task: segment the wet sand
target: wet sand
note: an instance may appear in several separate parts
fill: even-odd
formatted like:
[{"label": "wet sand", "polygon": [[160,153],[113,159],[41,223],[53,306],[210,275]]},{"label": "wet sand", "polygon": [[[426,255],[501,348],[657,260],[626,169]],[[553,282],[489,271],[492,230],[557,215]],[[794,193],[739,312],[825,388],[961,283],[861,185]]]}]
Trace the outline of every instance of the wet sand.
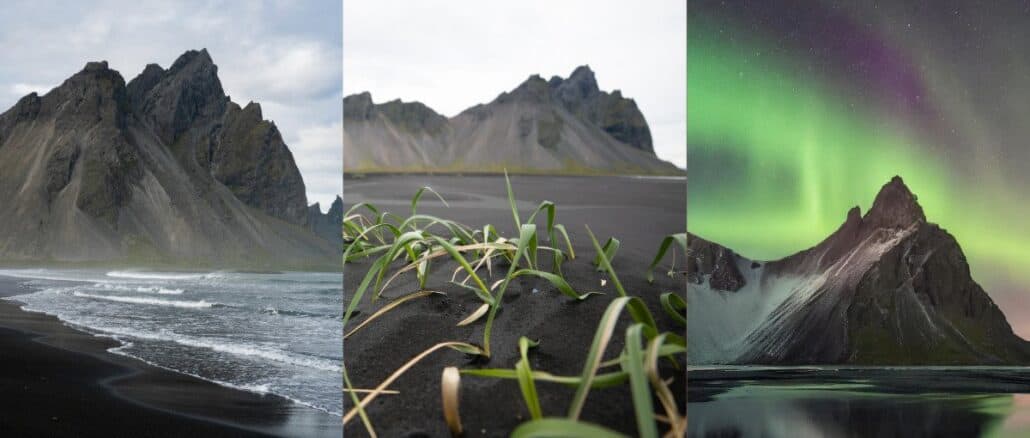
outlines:
[{"label": "wet sand", "polygon": [[[0,299],[0,436],[123,436],[146,437],[182,436],[341,436],[340,418],[296,404],[284,398],[237,390],[147,364],[138,360],[106,352],[120,343],[111,339],[98,337],[69,327],[56,318],[44,314],[22,311],[17,302]],[[0,298],[32,292],[22,284],[26,280],[0,277]]]},{"label": "wet sand", "polygon": [[[662,330],[684,332],[660,308],[658,295],[665,291],[685,291],[685,277],[668,277],[659,269],[654,286],[646,282],[645,271],[665,235],[685,230],[685,180],[612,177],[574,177],[512,176],[513,187],[524,219],[542,199],[557,203],[556,221],[568,227],[578,257],[562,266],[567,279],[578,291],[598,290],[606,293],[578,303],[558,293],[549,284],[525,276],[512,281],[492,330],[492,357],[486,362],[450,350],[435,352],[410,370],[392,386],[401,394],[380,396],[367,410],[380,436],[449,436],[440,407],[440,373],[445,366],[512,368],[519,357],[517,342],[521,335],[541,342],[529,355],[532,369],[563,375],[580,375],[583,363],[601,314],[617,293],[610,282],[601,287],[601,276],[590,263],[595,253],[583,226],[587,223],[602,242],[613,234],[623,243],[612,265],[629,293],[644,299]],[[440,341],[455,340],[481,344],[484,325],[482,321],[461,328],[454,325],[481,304],[472,294],[448,283],[452,269],[449,264],[430,277],[427,289],[444,291],[448,294],[409,301],[386,314],[344,341],[344,357],[353,383],[359,388],[372,388],[410,358]],[[476,228],[491,223],[510,236],[514,229],[503,176],[471,176],[377,175],[358,180],[344,180],[345,209],[358,202],[370,202],[387,211],[406,216],[410,213],[410,198],[418,188],[427,185],[441,193],[451,207],[444,207],[432,194],[424,194],[418,211],[452,219]],[[504,436],[529,417],[516,381],[462,376],[460,410],[467,436]],[[632,435],[637,434],[628,385],[616,388],[591,390],[581,418]],[[575,388],[540,382],[536,384],[545,416],[565,416]],[[417,290],[413,275],[404,275],[383,293],[385,298],[372,307],[364,300],[345,333],[388,300]],[[344,292],[355,290],[368,265],[360,263],[345,266]],[[677,377],[672,387],[686,407],[684,369],[665,368],[662,375]],[[621,350],[628,316],[623,316],[605,356],[608,360]],[[347,437],[368,436],[358,419],[345,428]],[[345,410],[353,405],[345,398]]]}]

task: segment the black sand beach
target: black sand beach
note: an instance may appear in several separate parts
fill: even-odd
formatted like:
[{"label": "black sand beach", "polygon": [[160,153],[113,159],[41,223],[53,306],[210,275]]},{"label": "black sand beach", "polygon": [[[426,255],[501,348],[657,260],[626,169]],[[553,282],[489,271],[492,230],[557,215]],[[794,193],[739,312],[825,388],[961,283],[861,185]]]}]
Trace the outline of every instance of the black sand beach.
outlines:
[{"label": "black sand beach", "polygon": [[[512,281],[494,325],[491,343],[493,354],[488,363],[448,349],[431,354],[391,386],[401,394],[380,396],[367,410],[379,436],[449,436],[441,411],[440,374],[445,366],[512,368],[518,359],[517,339],[522,335],[541,342],[529,355],[532,369],[563,375],[579,375],[602,312],[617,294],[610,281],[601,287],[601,276],[589,262],[595,254],[583,224],[588,224],[601,242],[613,235],[623,243],[612,264],[628,292],[644,299],[662,330],[684,332],[660,308],[658,295],[666,291],[684,292],[685,277],[669,278],[660,267],[653,285],[646,283],[645,272],[664,235],[684,231],[686,186],[683,179],[639,179],[624,177],[576,177],[512,176],[513,187],[523,218],[543,199],[557,203],[556,222],[566,224],[578,257],[562,266],[567,279],[576,290],[605,292],[578,303],[558,293],[548,283],[522,276]],[[454,326],[481,303],[470,293],[448,283],[452,267],[448,265],[429,278],[426,289],[445,291],[448,295],[422,298],[404,303],[345,340],[344,356],[353,384],[360,389],[373,388],[414,355],[437,343],[450,340],[480,343],[483,335],[483,321],[464,327]],[[410,214],[410,198],[418,188],[428,185],[440,193],[451,207],[446,208],[430,194],[424,195],[418,211],[451,219],[476,228],[490,222],[509,237],[515,230],[502,176],[377,175],[345,182],[345,209],[359,202],[370,202],[385,210],[404,215]],[[467,436],[507,436],[511,429],[529,417],[516,381],[462,376],[459,407]],[[635,436],[636,428],[628,386],[591,390],[581,418]],[[536,383],[545,416],[565,416],[575,388],[540,382]],[[345,332],[392,298],[418,290],[413,275],[402,276],[384,292],[384,298],[371,308],[364,299]],[[344,293],[355,290],[368,266],[364,262],[345,266]],[[609,359],[622,349],[627,316],[623,316],[604,357]],[[680,398],[685,392],[684,370],[667,368],[662,375],[677,377],[671,388]],[[357,418],[344,429],[348,437],[368,435]],[[354,405],[346,398],[345,411]]]},{"label": "black sand beach", "polygon": [[[51,316],[21,310],[16,302],[1,300],[0,305],[0,395],[0,436],[122,436],[145,437],[186,436],[341,436],[340,418],[298,405],[284,398],[241,391],[146,364],[140,361],[106,352],[119,345],[116,341],[95,336],[70,328]],[[0,277],[0,298],[31,292],[21,279]]]}]

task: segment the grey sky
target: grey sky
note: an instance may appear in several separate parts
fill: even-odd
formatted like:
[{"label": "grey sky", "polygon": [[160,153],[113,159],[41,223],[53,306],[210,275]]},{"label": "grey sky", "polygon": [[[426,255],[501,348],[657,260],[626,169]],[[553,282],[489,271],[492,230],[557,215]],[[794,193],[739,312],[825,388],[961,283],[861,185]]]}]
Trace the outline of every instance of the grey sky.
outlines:
[{"label": "grey sky", "polygon": [[657,155],[682,167],[686,164],[686,2],[682,0],[654,0],[635,2],[621,0],[503,1],[451,0],[349,0],[344,2],[344,94],[370,91],[376,103],[398,98],[422,102],[449,117],[472,105],[490,101],[501,92],[514,88],[532,74],[568,76],[577,65],[590,64],[602,89],[621,89],[624,95],[635,99],[651,126]]},{"label": "grey sky", "polygon": [[166,68],[181,54],[190,49],[207,48],[218,68],[225,92],[242,105],[250,101],[260,102],[265,118],[275,121],[292,151],[306,183],[309,202],[320,202],[323,210],[342,189],[341,66],[341,4],[339,0],[311,1],[133,1],[54,2],[24,1],[5,2],[0,19],[0,47],[5,47],[0,59],[0,111],[4,111],[24,95],[36,90],[42,95],[93,60],[105,60],[128,81],[141,72],[147,63],[157,63]]}]

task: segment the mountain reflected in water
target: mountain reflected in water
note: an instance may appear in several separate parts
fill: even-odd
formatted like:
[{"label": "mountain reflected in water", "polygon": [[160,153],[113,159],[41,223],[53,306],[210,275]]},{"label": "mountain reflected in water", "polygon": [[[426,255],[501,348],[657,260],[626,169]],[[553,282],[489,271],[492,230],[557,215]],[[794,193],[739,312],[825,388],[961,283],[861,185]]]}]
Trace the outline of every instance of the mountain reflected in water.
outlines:
[{"label": "mountain reflected in water", "polygon": [[1030,436],[1030,367],[900,367],[896,368],[776,367],[702,367],[689,369],[689,437],[1005,437]]}]

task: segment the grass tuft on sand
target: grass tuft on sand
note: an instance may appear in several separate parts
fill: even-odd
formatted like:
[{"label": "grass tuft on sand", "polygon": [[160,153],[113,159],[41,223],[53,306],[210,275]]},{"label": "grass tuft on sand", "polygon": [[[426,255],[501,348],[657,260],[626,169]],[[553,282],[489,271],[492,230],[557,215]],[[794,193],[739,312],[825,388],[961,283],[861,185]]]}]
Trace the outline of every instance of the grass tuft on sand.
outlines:
[{"label": "grass tuft on sand", "polygon": [[[514,279],[528,275],[545,281],[563,295],[575,301],[589,300],[602,292],[580,290],[562,273],[562,264],[577,257],[565,225],[556,222],[556,204],[543,200],[526,220],[520,217],[511,183],[505,173],[507,195],[517,235],[504,237],[491,223],[474,228],[442,217],[418,213],[418,203],[428,191],[447,206],[445,198],[429,187],[420,188],[411,199],[409,217],[397,216],[367,202],[353,206],[344,214],[344,261],[366,268],[356,289],[347,293],[343,322],[346,327],[363,301],[374,306],[395,280],[403,275],[414,275],[418,289],[384,304],[346,333],[347,339],[358,335],[386,313],[412,302],[445,292],[425,290],[430,274],[448,269],[455,290],[468,292],[480,302],[475,311],[453,324],[460,326],[483,324],[482,337],[477,343],[456,340],[440,342],[412,357],[372,390],[354,389],[345,363],[343,368],[345,391],[354,404],[344,417],[344,425],[359,417],[369,436],[376,436],[374,422],[365,409],[380,395],[404,397],[387,390],[400,376],[436,351],[450,349],[487,360],[491,357],[491,336],[497,313],[506,305],[505,293]],[[440,371],[442,417],[454,437],[463,433],[459,394],[461,378],[508,379],[519,387],[529,418],[512,431],[512,436],[531,437],[623,436],[616,431],[580,420],[580,414],[592,390],[627,385],[639,437],[657,437],[662,429],[666,436],[685,436],[686,417],[669,388],[670,379],[660,375],[663,369],[683,370],[675,357],[685,355],[687,343],[681,334],[661,329],[644,301],[625,290],[611,263],[621,244],[614,236],[601,246],[591,230],[586,226],[595,253],[592,259],[601,285],[610,280],[619,295],[609,303],[599,321],[579,376],[561,376],[531,367],[532,352],[539,343],[523,335],[518,338],[519,359],[509,368],[444,367]],[[646,275],[648,281],[669,252],[673,261],[669,276],[682,275],[685,269],[675,269],[676,247],[686,255],[685,233],[670,235],[662,241]],[[539,394],[554,388],[537,384],[560,384],[576,390],[564,417],[558,412],[545,412]],[[684,329],[686,302],[674,292],[661,294],[662,310]],[[623,312],[633,320],[623,333],[622,350],[615,359],[603,360]],[[504,269],[503,276],[494,281],[494,267]],[[584,323],[580,321],[553,321],[557,324]],[[540,266],[549,257],[551,266]]]}]

